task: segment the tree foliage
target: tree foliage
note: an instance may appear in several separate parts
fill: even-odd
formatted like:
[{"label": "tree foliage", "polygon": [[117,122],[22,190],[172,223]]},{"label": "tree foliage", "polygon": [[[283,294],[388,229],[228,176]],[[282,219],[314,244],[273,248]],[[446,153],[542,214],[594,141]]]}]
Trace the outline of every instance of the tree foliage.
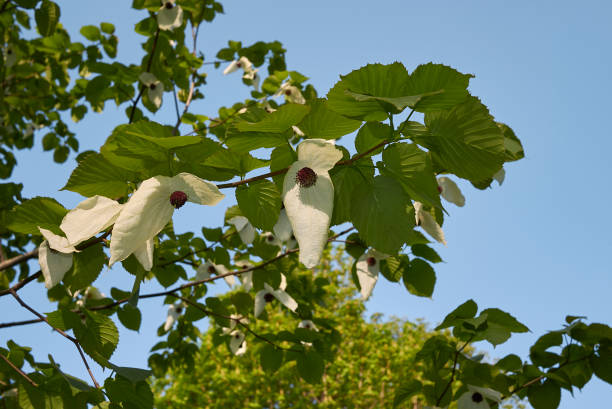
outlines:
[{"label": "tree foliage", "polygon": [[[86,198],[71,210],[51,197],[23,197],[20,183],[0,183],[0,294],[33,314],[32,321],[2,323],[2,329],[43,321],[73,346],[88,371],[94,363],[110,370],[107,380],[79,380],[63,372],[50,355],[47,363],[35,361],[30,348],[8,341],[0,350],[0,390],[4,407],[65,407],[152,408],[154,397],[147,380],[150,374],[193,368],[201,345],[197,323],[206,317],[236,339],[229,349],[246,360],[244,347],[263,356],[263,365],[317,385],[338,354],[333,352],[354,335],[317,308],[329,284],[320,255],[340,239],[354,260],[348,285],[367,299],[380,276],[392,282],[402,282],[411,295],[430,297],[436,284],[435,263],[440,261],[431,241],[446,243],[443,228],[448,202],[463,206],[465,199],[452,180],[464,179],[480,190],[504,181],[504,164],[524,157],[521,142],[510,127],[494,118],[485,104],[468,90],[472,75],[442,64],[423,63],[410,73],[402,63],[369,63],[344,75],[325,95],[319,94],[306,76],[286,66],[285,50],[279,41],[246,43],[231,40],[208,62],[196,44],[201,26],[212,22],[224,7],[216,0],[133,0],[132,7],[143,15],[133,30],[142,40],[142,60],[118,61],[116,27],[108,22],[81,27],[84,42],[74,41],[61,23],[61,8],[51,0],[4,0],[0,5],[2,49],[0,115],[0,178],[7,179],[16,165],[14,151],[32,147],[36,140],[60,164],[80,148],[66,120],[83,121],[90,112],[104,112],[108,102],[126,112],[99,150],[82,152],[64,188]],[[508,313],[492,307],[481,312],[471,299],[449,314],[438,329],[452,328],[453,338],[436,335],[428,338],[414,358],[422,368],[422,378],[394,385],[395,406],[417,395],[429,407],[494,407],[509,396],[526,397],[536,409],[558,407],[561,389],[582,388],[594,375],[610,384],[612,330],[602,323],[587,324],[582,317],[568,317],[564,328],[543,335],[533,346],[527,363],[512,354],[491,365],[465,353],[472,343],[484,340],[496,346],[528,328]],[[137,331],[144,313],[137,300],[157,297],[168,306],[168,320],[159,327],[160,342],[149,360],[150,370],[117,366],[112,360],[119,341],[117,324]],[[209,116],[189,111],[193,102],[204,98],[208,71],[222,67],[225,73],[244,83],[250,96]],[[188,202],[213,207],[227,194],[238,202],[226,210],[223,226],[200,226],[180,235],[174,229],[171,218]],[[92,285],[105,265],[120,263],[135,283],[129,288],[112,288],[106,297]],[[44,287],[56,310],[43,315],[19,295],[25,285]],[[267,329],[263,324],[270,303],[283,305],[287,321]],[[209,296],[206,289],[220,278],[236,288],[227,296]],[[161,124],[156,114],[162,104],[175,104],[177,120]],[[139,291],[143,280],[155,280],[166,290],[145,295]],[[318,333],[295,327],[296,320],[320,323]],[[354,147],[335,144],[336,139],[356,131]],[[41,269],[31,273],[27,260],[36,258]]]}]

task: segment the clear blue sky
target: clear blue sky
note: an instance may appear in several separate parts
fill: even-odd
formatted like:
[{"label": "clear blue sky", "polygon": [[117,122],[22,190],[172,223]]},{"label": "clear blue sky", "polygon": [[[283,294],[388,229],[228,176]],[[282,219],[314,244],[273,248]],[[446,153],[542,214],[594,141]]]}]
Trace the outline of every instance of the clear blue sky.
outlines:
[{"label": "clear blue sky", "polygon": [[[481,308],[498,307],[510,312],[532,330],[493,350],[485,344],[476,344],[495,358],[512,352],[526,358],[531,344],[546,331],[559,328],[567,314],[588,316],[590,321],[612,324],[612,270],[607,257],[612,251],[609,213],[612,140],[608,124],[612,83],[612,59],[610,51],[612,7],[609,2],[530,1],[506,2],[476,1],[324,1],[294,2],[269,0],[265,2],[232,1],[225,4],[226,14],[202,29],[198,47],[210,60],[229,38],[248,44],[260,40],[281,40],[286,47],[289,67],[306,74],[322,95],[343,75],[367,63],[401,61],[410,69],[430,61],[446,64],[475,75],[469,90],[481,98],[498,120],[509,124],[524,143],[526,159],[508,165],[505,185],[481,192],[464,183],[460,185],[467,200],[465,208],[448,207],[451,215],[444,225],[448,246],[437,248],[446,263],[437,266],[438,281],[432,300],[410,296],[401,285],[392,285],[381,279],[367,305],[369,313],[380,312],[413,320],[419,318],[435,324],[459,304],[472,297]],[[139,43],[143,38],[130,30],[144,15],[128,10],[126,0],[98,2],[60,1],[63,22],[75,39],[85,40],[77,33],[80,25],[110,21],[118,26],[120,60],[139,63],[142,53]],[[10,180],[24,183],[26,196],[50,195],[69,207],[83,199],[71,192],[59,192],[75,163],[73,154],[67,166],[57,165],[37,148],[17,155],[20,165]],[[143,300],[143,324],[139,334],[122,329],[120,342],[112,361],[119,365],[145,367],[149,348],[156,342],[155,331],[165,318],[165,309],[156,301]],[[36,356],[44,360],[50,351],[69,373],[88,379],[72,345],[39,324],[13,331],[1,330],[0,345],[10,338],[35,348]],[[218,107],[248,96],[237,75],[224,77],[211,66],[205,101],[192,105],[192,112],[214,116]],[[108,103],[106,111],[74,126],[83,149],[97,149],[116,125],[124,121],[123,109]],[[573,398],[564,391],[561,409],[597,407],[612,400],[612,387],[595,379]],[[175,221],[178,231],[192,230],[194,217],[211,227],[221,224],[223,206],[233,202],[232,191],[218,209],[187,207]],[[119,268],[104,271],[96,284],[107,294],[111,286],[127,288],[132,283]],[[0,300],[3,321],[32,318],[6,297]],[[42,284],[24,288],[22,296],[46,312],[53,307],[35,301],[45,296]],[[174,111],[170,94],[165,94],[160,121],[175,122]],[[352,137],[346,137],[339,142],[352,148]],[[148,283],[145,292],[156,288]]]}]

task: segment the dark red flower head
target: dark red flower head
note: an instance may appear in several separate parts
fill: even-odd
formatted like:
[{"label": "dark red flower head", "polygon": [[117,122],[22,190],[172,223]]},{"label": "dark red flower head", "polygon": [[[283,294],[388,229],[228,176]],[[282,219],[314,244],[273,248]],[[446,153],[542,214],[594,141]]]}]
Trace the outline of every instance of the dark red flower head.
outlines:
[{"label": "dark red flower head", "polygon": [[171,205],[178,209],[184,205],[187,200],[187,194],[182,191],[174,191],[170,196],[170,201]]},{"label": "dark red flower head", "polygon": [[312,169],[308,167],[303,167],[297,172],[296,177],[296,181],[300,186],[305,188],[313,186],[316,183],[317,177],[316,173]]},{"label": "dark red flower head", "polygon": [[264,296],[264,300],[268,303],[273,301],[274,299],[274,295],[270,293],[266,293]]},{"label": "dark red flower head", "polygon": [[366,261],[369,266],[373,266],[377,264],[376,258],[372,257],[368,257]]},{"label": "dark red flower head", "polygon": [[483,396],[478,392],[476,392],[472,394],[472,401],[478,403],[483,401]]}]

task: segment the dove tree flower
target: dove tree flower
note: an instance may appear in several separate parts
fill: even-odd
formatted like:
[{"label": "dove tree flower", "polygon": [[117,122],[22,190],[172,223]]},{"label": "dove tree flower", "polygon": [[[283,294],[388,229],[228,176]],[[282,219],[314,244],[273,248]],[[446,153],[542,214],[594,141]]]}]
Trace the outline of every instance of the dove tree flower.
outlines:
[{"label": "dove tree flower", "polygon": [[361,287],[361,295],[363,300],[367,300],[369,298],[378,279],[380,268],[380,261],[388,257],[388,256],[373,249],[369,249],[365,254],[361,255],[356,264],[356,271],[360,287]]},{"label": "dove tree flower", "polygon": [[282,273],[281,275],[281,282],[279,288],[275,290],[268,284],[264,282],[264,289],[260,290],[256,295],[254,305],[254,314],[256,318],[263,312],[266,304],[272,302],[275,298],[291,311],[295,312],[298,306],[297,302],[285,291],[287,285],[286,278]]},{"label": "dove tree flower", "polygon": [[251,71],[247,72],[244,73],[242,78],[245,80],[251,81],[251,86],[252,84],[256,91],[257,90],[259,89],[259,86],[261,79],[260,75],[258,73],[258,69],[252,69]]},{"label": "dove tree flower", "polygon": [[[215,264],[207,260],[206,262],[197,267],[196,273],[195,280],[198,281],[210,278],[212,274],[219,275],[227,274],[229,271],[224,265],[220,264]],[[223,278],[227,284],[231,287],[235,285],[235,277],[232,275],[223,277]]]},{"label": "dove tree flower", "polygon": [[291,165],[285,177],[283,185],[283,203],[294,234],[300,248],[299,259],[307,268],[311,268],[319,263],[327,238],[333,209],[334,187],[328,172],[342,157],[342,152],[336,148],[334,142],[322,139],[307,139],[297,147],[298,160]]},{"label": "dove tree flower", "polygon": [[437,179],[438,186],[442,197],[446,200],[462,208],[465,204],[465,198],[457,185],[454,181],[447,177],[442,176]]},{"label": "dove tree flower", "polygon": [[243,243],[247,245],[253,243],[255,236],[255,228],[251,224],[247,218],[243,216],[236,216],[227,220],[228,223],[234,225]]},{"label": "dove tree flower", "polygon": [[301,92],[297,87],[293,85],[289,82],[284,82],[279,88],[277,92],[274,95],[275,97],[284,96],[286,101],[292,103],[301,104],[305,104],[306,101]]},{"label": "dove tree flower", "polygon": [[282,242],[287,242],[292,238],[293,232],[289,218],[288,218],[286,210],[284,208],[280,210],[278,219],[276,223],[273,228],[273,232],[276,237]]},{"label": "dove tree flower", "polygon": [[226,75],[234,72],[239,69],[243,70],[245,75],[253,71],[253,65],[247,57],[242,56],[237,60],[232,61],[224,70],[222,75]]},{"label": "dove tree flower", "polygon": [[160,107],[162,103],[162,98],[164,90],[163,85],[152,73],[144,72],[140,75],[139,79],[147,89],[147,95],[150,101],[154,104],[156,108]]},{"label": "dove tree flower", "polygon": [[244,333],[238,330],[234,330],[229,334],[230,336],[229,346],[232,353],[237,356],[241,356],[246,352],[247,346]]},{"label": "dove tree flower", "polygon": [[425,232],[429,234],[433,238],[437,241],[443,243],[445,246],[446,244],[444,233],[441,228],[438,224],[433,216],[428,211],[424,209],[422,203],[418,202],[414,202],[415,215],[416,225],[422,227]]},{"label": "dove tree flower", "polygon": [[175,304],[171,304],[168,308],[167,316],[166,320],[164,324],[164,331],[166,331],[170,330],[178,318],[182,313],[183,311],[183,307],[182,303],[179,303]]},{"label": "dove tree flower", "polygon": [[57,235],[50,231],[39,227],[39,230],[45,239],[39,246],[38,251],[38,260],[45,282],[45,287],[49,289],[53,287],[59,283],[72,266],[73,262],[72,253],[77,251],[75,247],[69,243],[67,238]]},{"label": "dove tree flower", "polygon": [[183,21],[183,11],[181,7],[176,5],[174,0],[162,0],[162,5],[157,14],[157,18],[158,26],[161,30],[172,30],[181,26]]},{"label": "dove tree flower", "polygon": [[487,399],[500,403],[502,394],[492,389],[468,385],[468,391],[462,394],[457,402],[457,409],[490,409]]},{"label": "dove tree flower", "polygon": [[152,240],[164,227],[171,219],[175,210],[180,208],[188,201],[204,205],[215,205],[225,197],[215,185],[188,173],[181,173],[173,177],[161,176],[156,176],[144,181],[132,195],[128,201],[123,207],[114,225],[110,245],[110,258],[109,265],[125,259],[144,245],[148,246],[146,250],[152,252]]}]

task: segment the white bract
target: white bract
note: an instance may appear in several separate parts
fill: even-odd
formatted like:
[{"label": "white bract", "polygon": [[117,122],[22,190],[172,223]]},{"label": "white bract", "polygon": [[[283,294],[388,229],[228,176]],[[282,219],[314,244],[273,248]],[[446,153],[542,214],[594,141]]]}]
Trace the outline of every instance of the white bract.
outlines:
[{"label": "white bract", "polygon": [[457,185],[454,181],[447,177],[439,177],[437,180],[439,188],[441,189],[441,196],[446,200],[460,207],[465,206],[465,198]]},{"label": "white bract", "polygon": [[275,290],[268,284],[264,282],[264,289],[259,291],[256,295],[254,305],[254,314],[257,318],[263,311],[266,304],[276,299],[292,311],[295,312],[298,306],[297,302],[289,295],[285,291],[287,284],[285,276],[281,274],[281,282],[279,288]]},{"label": "white bract", "polygon": [[357,260],[356,267],[356,271],[360,287],[361,287],[361,295],[363,300],[367,300],[369,298],[378,279],[380,268],[380,261],[388,257],[388,256],[373,249],[370,249]]},{"label": "white bract", "polygon": [[[199,265],[196,271],[195,281],[198,281],[210,278],[211,274],[220,275],[227,274],[229,271],[224,265],[220,264],[215,264],[209,261]],[[235,279],[233,275],[222,277],[230,287],[235,285]]]},{"label": "white bract", "polygon": [[45,239],[40,245],[38,249],[38,260],[45,282],[45,287],[49,289],[58,284],[63,278],[67,271],[69,271],[73,264],[72,253],[77,251],[76,248],[69,243],[67,238],[57,235],[50,231],[39,227],[39,230]]},{"label": "white bract", "polygon": [[246,346],[245,334],[238,330],[234,330],[229,334],[231,338],[229,343],[230,345],[230,349],[237,357],[242,355],[246,352],[247,344]]},{"label": "white bract", "polygon": [[255,89],[256,90],[260,89],[259,88],[260,81],[261,79],[258,73],[258,69],[254,69],[246,73],[245,71],[245,73],[242,78],[246,80],[249,80]]},{"label": "white bract", "polygon": [[224,75],[226,75],[234,72],[241,68],[244,72],[245,75],[252,72],[254,70],[252,64],[248,58],[243,56],[238,59],[233,61],[227,66],[223,72]]},{"label": "white bract", "polygon": [[441,228],[438,224],[433,216],[427,211],[423,207],[422,203],[418,202],[414,202],[415,216],[416,224],[424,229],[433,239],[446,245],[444,234]]},{"label": "white bract", "polygon": [[493,179],[495,179],[498,183],[501,186],[505,179],[505,171],[503,167],[495,174],[493,175]]},{"label": "white bract", "polygon": [[251,224],[246,217],[242,216],[236,216],[226,221],[235,226],[237,232],[238,232],[243,243],[247,245],[252,243],[255,237],[255,229]]},{"label": "white bract", "polygon": [[318,332],[318,330],[315,324],[310,320],[303,320],[298,324],[298,328],[301,328],[311,330]]},{"label": "white bract", "polygon": [[293,85],[289,82],[284,82],[273,96],[278,97],[282,95],[285,97],[285,101],[292,103],[301,104],[305,104],[306,101],[301,92],[297,87]]},{"label": "white bract", "polygon": [[281,240],[274,235],[273,233],[269,232],[265,232],[260,236],[264,239],[265,243],[271,246],[282,247],[283,244]]},{"label": "white bract", "polygon": [[280,210],[279,217],[276,223],[273,228],[274,235],[282,242],[286,242],[290,240],[293,234],[293,232],[289,218],[288,218],[286,210],[284,208]]},{"label": "white bract", "polygon": [[334,142],[321,139],[307,139],[297,147],[298,160],[291,165],[285,177],[283,185],[283,200],[286,212],[296,239],[300,247],[299,260],[308,268],[312,268],[318,264],[328,237],[328,233],[333,209],[334,187],[328,172],[342,157],[342,152],[335,147]]},{"label": "white bract", "polygon": [[178,304],[173,304],[169,306],[166,320],[164,324],[164,331],[166,331],[170,330],[182,312],[183,311],[183,307],[181,303],[176,303]]},{"label": "white bract", "polygon": [[457,402],[457,409],[490,409],[487,399],[500,403],[501,401],[502,394],[492,389],[468,385],[468,391],[461,395]]},{"label": "white bract", "polygon": [[158,10],[157,17],[158,27],[162,30],[172,30],[181,26],[183,21],[183,9],[179,6],[175,5],[175,0],[164,0],[162,3],[162,7]]},{"label": "white bract", "polygon": [[164,91],[163,85],[153,74],[146,72],[142,72],[139,78],[140,80],[147,89],[147,95],[149,99],[155,106],[157,108],[161,107],[163,93]]},{"label": "white bract", "polygon": [[117,202],[106,197],[96,195],[81,202],[73,209],[68,212],[64,217],[60,225],[60,229],[65,233],[70,244],[76,245],[92,237],[111,226],[117,219],[123,206]]},{"label": "white bract", "polygon": [[114,225],[110,245],[110,258],[109,265],[125,259],[131,254],[145,246],[145,254],[152,254],[152,240],[166,225],[171,219],[175,209],[179,208],[187,201],[205,205],[216,205],[224,196],[215,185],[188,173],[181,173],[173,177],[158,176],[145,180],[132,195],[121,211]]}]

